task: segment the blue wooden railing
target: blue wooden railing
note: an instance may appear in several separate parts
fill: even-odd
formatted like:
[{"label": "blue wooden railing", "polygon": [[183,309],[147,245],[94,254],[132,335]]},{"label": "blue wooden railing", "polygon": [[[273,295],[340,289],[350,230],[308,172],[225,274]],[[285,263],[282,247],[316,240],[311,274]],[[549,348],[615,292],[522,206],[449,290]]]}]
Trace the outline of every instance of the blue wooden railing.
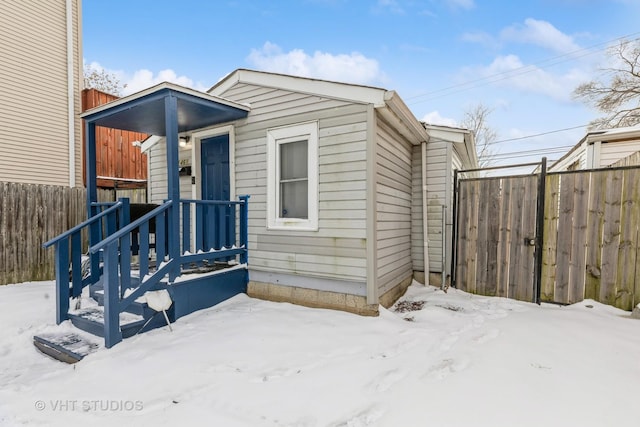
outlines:
[{"label": "blue wooden railing", "polygon": [[[164,287],[179,275],[183,265],[221,260],[227,261],[238,255],[241,265],[248,262],[248,196],[241,196],[238,201],[181,200],[182,226],[182,237],[167,233],[172,216],[180,213],[169,200],[133,222],[129,222],[129,199],[122,199],[114,204],[94,203],[92,207],[93,216],[86,221],[45,243],[44,247],[55,245],[56,271],[56,322],[60,323],[69,318],[69,298],[80,296],[83,287],[98,282],[102,273],[104,292],[104,326],[105,346],[110,347],[122,340],[118,315],[147,291]],[[82,232],[87,229],[89,233],[90,275],[82,278]],[[139,255],[139,281],[132,282],[131,269],[132,255]],[[192,230],[192,210],[195,215],[195,229]],[[71,280],[69,280],[69,266],[71,262]],[[125,298],[125,291],[134,288]],[[240,221],[236,228],[236,217]]]},{"label": "blue wooden railing", "polygon": [[56,320],[58,324],[68,319],[69,303],[69,297],[80,297],[83,287],[98,282],[100,275],[99,254],[93,255],[88,276],[83,277],[82,258],[83,246],[82,233],[93,228],[98,238],[111,235],[117,231],[119,221],[120,225],[128,223],[129,219],[129,199],[121,199],[116,202],[91,204],[92,211],[97,213],[87,220],[43,244],[44,248],[55,246],[56,292]]},{"label": "blue wooden railing", "polygon": [[[248,196],[241,196],[239,201],[217,201],[181,200],[182,210],[182,249],[177,257],[172,256],[172,245],[180,245],[180,236],[167,234],[167,225],[171,220],[171,215],[178,214],[170,199],[152,211],[122,228],[89,249],[91,253],[103,253],[104,275],[104,331],[106,347],[110,347],[122,340],[118,315],[147,291],[164,287],[178,276],[182,265],[222,259],[228,260],[239,254],[241,263],[248,263]],[[131,275],[131,235],[135,232],[139,232],[139,245],[140,281],[136,288],[128,295],[124,296],[126,290],[132,288]],[[151,247],[149,227],[151,222],[155,222],[155,270],[150,269],[149,256]],[[191,208],[195,204],[195,226],[194,239],[195,253],[191,253]],[[239,227],[235,227],[236,213],[240,221]],[[222,215],[224,220],[213,221]],[[169,280],[163,280],[168,276]]]}]

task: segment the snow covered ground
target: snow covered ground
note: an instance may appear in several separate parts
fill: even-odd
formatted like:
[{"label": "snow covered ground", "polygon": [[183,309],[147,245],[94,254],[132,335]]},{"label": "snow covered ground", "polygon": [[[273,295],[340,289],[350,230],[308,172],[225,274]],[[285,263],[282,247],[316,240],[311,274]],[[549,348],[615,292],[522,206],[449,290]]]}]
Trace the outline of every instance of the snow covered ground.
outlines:
[{"label": "snow covered ground", "polygon": [[567,307],[528,304],[505,299],[474,296],[452,289],[446,294],[435,288],[414,284],[402,300],[426,302],[421,310],[402,313],[382,309],[379,318],[370,318],[334,311],[313,309],[237,296],[219,306],[192,314],[175,322],[173,334],[166,327],[128,339],[109,350],[102,348],[75,365],[66,365],[41,355],[32,344],[32,335],[54,329],[54,295],[52,282],[0,286],[0,426],[175,426],[198,425],[221,426],[510,426],[640,426],[640,320],[630,318],[628,313],[589,300]]}]

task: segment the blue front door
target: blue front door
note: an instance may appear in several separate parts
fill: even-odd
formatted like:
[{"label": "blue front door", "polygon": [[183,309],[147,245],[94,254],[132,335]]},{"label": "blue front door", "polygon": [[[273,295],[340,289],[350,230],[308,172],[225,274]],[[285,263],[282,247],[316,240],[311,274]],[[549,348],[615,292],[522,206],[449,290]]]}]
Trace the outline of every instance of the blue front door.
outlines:
[{"label": "blue front door", "polygon": [[[230,201],[231,196],[230,185],[229,136],[228,134],[201,140],[201,176],[202,200]],[[235,243],[235,209],[228,205],[210,205],[204,211],[204,233],[203,237],[205,248],[219,249],[224,246],[229,247]]]}]

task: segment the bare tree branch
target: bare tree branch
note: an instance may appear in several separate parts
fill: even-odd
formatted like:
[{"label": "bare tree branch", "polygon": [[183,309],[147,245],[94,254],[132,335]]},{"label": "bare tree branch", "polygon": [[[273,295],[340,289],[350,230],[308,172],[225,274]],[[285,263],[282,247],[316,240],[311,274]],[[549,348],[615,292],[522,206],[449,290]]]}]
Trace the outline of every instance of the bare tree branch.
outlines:
[{"label": "bare tree branch", "polygon": [[83,69],[84,79],[84,87],[96,89],[113,95],[120,96],[122,95],[122,90],[127,86],[121,84],[120,80],[116,76],[115,74],[107,72],[103,69],[94,68],[89,64],[85,64]]},{"label": "bare tree branch", "polygon": [[573,97],[601,111],[605,116],[591,122],[590,129],[632,126],[640,123],[640,38],[631,41],[625,40],[620,41],[618,45],[611,47],[608,52],[609,58],[613,64],[606,68],[601,69],[603,80],[595,80],[581,84],[573,92]]},{"label": "bare tree branch", "polygon": [[461,122],[462,126],[472,131],[474,135],[475,139],[479,165],[481,167],[487,167],[492,165],[495,161],[494,157],[496,153],[491,145],[497,138],[497,133],[488,123],[488,118],[493,110],[481,103],[473,106],[464,112],[464,117]]}]

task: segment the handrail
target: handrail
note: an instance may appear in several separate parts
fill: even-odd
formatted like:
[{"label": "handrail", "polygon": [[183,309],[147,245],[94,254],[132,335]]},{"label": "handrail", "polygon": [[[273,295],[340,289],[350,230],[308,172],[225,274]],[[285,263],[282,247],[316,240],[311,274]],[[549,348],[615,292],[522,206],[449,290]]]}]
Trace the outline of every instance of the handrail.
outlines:
[{"label": "handrail", "polygon": [[122,228],[115,233],[106,238],[100,242],[90,247],[89,250],[91,253],[95,253],[129,233],[141,225],[165,210],[172,205],[172,200],[168,200],[161,205],[141,217],[133,222]]},{"label": "handrail", "polygon": [[68,237],[73,234],[81,230],[85,227],[93,223],[104,216],[105,216],[118,209],[123,205],[121,201],[117,201],[114,205],[107,209],[95,215],[81,223],[63,233],[48,241],[43,244],[43,248],[47,248],[51,246],[61,240]]}]

